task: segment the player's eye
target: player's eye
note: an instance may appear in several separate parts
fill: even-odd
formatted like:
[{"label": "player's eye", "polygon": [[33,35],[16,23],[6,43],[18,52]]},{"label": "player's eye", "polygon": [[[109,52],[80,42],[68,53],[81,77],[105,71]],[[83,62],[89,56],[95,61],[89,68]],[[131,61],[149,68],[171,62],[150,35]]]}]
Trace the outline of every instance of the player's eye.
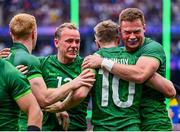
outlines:
[{"label": "player's eye", "polygon": [[134,31],[134,34],[138,34],[141,33],[141,30],[138,30]]},{"label": "player's eye", "polygon": [[129,31],[124,31],[124,34],[127,35],[131,34],[131,32]]},{"label": "player's eye", "polygon": [[71,43],[73,42],[73,39],[68,39],[64,42]]},{"label": "player's eye", "polygon": [[78,39],[74,41],[76,42],[74,43],[79,44],[80,42],[80,40]]}]

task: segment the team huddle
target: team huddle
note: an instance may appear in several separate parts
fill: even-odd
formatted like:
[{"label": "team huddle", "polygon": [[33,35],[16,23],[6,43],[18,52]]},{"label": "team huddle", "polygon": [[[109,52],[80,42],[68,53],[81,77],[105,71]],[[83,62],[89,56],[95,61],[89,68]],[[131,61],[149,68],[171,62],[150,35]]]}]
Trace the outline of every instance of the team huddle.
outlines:
[{"label": "team huddle", "polygon": [[[96,25],[94,29],[95,41],[98,51],[93,54],[88,56],[83,59],[79,54],[80,46],[80,34],[76,26],[71,23],[65,23],[56,28],[54,39],[54,44],[57,50],[57,54],[44,57],[37,57],[31,54],[36,45],[37,35],[37,26],[35,17],[29,14],[23,13],[14,16],[11,20],[9,26],[10,32],[13,42],[13,46],[9,49],[5,49],[0,52],[1,57],[0,62],[1,67],[0,80],[0,130],[5,130],[36,131],[40,130],[47,131],[87,131],[87,125],[86,120],[87,112],[87,108],[90,97],[92,98],[92,123],[94,131],[168,131],[172,130],[172,124],[167,112],[165,101],[166,97],[170,98],[176,96],[176,91],[171,81],[164,78],[165,72],[166,57],[161,44],[149,38],[145,37],[145,21],[143,12],[136,8],[129,8],[122,10],[119,16],[119,25],[110,20],[102,21]],[[119,46],[120,40],[124,47]]]}]

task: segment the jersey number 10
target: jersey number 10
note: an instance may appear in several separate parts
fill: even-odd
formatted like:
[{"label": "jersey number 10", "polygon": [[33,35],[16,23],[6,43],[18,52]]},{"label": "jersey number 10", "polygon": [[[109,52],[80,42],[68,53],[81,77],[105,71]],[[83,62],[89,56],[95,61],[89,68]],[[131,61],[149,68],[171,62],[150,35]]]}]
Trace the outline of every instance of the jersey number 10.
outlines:
[{"label": "jersey number 10", "polygon": [[[118,91],[120,87],[118,86],[120,85],[119,82],[119,77],[115,75],[114,75],[112,79],[112,98],[115,105],[119,107],[124,108],[130,107],[133,103],[134,96],[135,92],[135,83],[133,82],[129,82],[129,85],[127,89],[128,89],[128,94],[127,101],[125,102],[121,101],[119,97],[119,91]],[[101,106],[105,107],[108,106],[109,90],[109,79],[108,81],[109,76],[109,72],[101,69],[99,69],[99,74],[102,74],[102,91]]]}]

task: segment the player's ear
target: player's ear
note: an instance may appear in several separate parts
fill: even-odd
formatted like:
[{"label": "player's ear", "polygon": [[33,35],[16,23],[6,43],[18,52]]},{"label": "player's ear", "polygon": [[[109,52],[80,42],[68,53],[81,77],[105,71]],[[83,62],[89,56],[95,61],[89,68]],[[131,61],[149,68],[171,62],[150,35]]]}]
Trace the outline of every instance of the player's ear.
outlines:
[{"label": "player's ear", "polygon": [[119,44],[121,39],[120,36],[120,34],[117,38],[117,43]]},{"label": "player's ear", "polygon": [[95,40],[97,49],[100,49],[101,48],[99,42],[100,41]]},{"label": "player's ear", "polygon": [[97,49],[100,49],[100,45],[98,40],[95,34],[95,41]]},{"label": "player's ear", "polygon": [[143,27],[145,33],[146,31],[146,24],[143,24]]},{"label": "player's ear", "polygon": [[119,35],[121,32],[121,28],[119,24],[118,29]]},{"label": "player's ear", "polygon": [[59,46],[59,40],[56,38],[54,38],[54,44],[57,49]]},{"label": "player's ear", "polygon": [[12,36],[12,34],[13,33],[9,32],[10,36]]},{"label": "player's ear", "polygon": [[12,33],[10,31],[9,33],[12,38],[13,41],[14,39],[14,37]]},{"label": "player's ear", "polygon": [[35,38],[35,31],[33,30],[31,34],[32,38],[33,41]]}]

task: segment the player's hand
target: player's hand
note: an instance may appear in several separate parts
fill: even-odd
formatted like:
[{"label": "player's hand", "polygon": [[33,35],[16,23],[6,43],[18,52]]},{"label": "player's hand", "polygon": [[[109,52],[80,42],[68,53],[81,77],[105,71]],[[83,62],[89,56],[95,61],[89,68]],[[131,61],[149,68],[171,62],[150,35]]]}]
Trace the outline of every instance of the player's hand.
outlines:
[{"label": "player's hand", "polygon": [[62,112],[61,107],[62,109],[63,105],[62,107],[63,103],[59,101],[60,102],[57,102],[42,109],[42,111],[44,111],[52,113]]},{"label": "player's hand", "polygon": [[95,82],[95,78],[94,80],[95,76],[95,74],[92,69],[85,69],[85,70],[81,72],[81,74],[71,81],[70,82],[72,85],[74,89],[80,88],[81,86],[92,87],[94,82]]},{"label": "player's hand", "polygon": [[96,68],[100,68],[101,66],[101,65],[103,58],[99,57],[101,56],[97,54],[93,55],[90,55],[86,57],[85,58],[82,65],[82,69],[91,68],[95,69]]},{"label": "player's hand", "polygon": [[5,48],[1,50],[0,53],[0,57],[5,58],[7,58],[9,56],[10,52],[10,48]]},{"label": "player's hand", "polygon": [[25,75],[28,71],[27,68],[27,66],[23,65],[19,65],[15,67],[21,72],[21,73]]},{"label": "player's hand", "polygon": [[64,130],[67,131],[68,130],[69,122],[70,121],[68,113],[65,111],[57,113],[56,112],[56,116],[58,119],[59,124],[62,125]]}]

